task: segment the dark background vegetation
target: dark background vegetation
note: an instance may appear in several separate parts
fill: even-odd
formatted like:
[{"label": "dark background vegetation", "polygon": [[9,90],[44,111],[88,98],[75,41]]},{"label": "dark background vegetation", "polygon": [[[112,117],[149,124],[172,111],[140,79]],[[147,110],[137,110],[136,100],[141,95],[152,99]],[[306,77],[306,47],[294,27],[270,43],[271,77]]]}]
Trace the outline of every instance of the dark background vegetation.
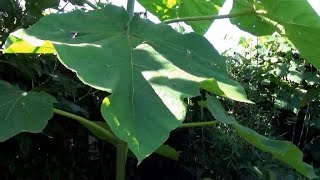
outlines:
[{"label": "dark background vegetation", "polygon": [[[242,124],[249,127],[270,138],[292,141],[304,152],[306,162],[314,165],[319,173],[320,161],[320,129],[319,74],[313,66],[305,62],[298,52],[285,40],[276,36],[261,38],[258,46],[250,47],[250,40],[242,39],[238,44],[244,49],[243,53],[235,53],[231,50],[225,54],[230,74],[245,87],[249,98],[257,104],[247,104],[226,100],[222,100],[226,110]],[[130,156],[127,163],[127,179],[273,179],[303,179],[300,175],[275,159],[268,154],[262,152],[247,144],[228,126],[222,124],[212,127],[174,130],[166,143],[181,152],[178,162],[156,155],[151,155],[138,166],[136,160]],[[49,124],[42,134],[35,134],[23,133],[5,142],[0,144],[0,179],[40,180],[45,179],[83,180],[88,179],[114,179],[115,173],[115,148],[110,144],[97,140],[92,143],[89,140],[90,133],[83,127],[73,120],[56,115],[49,122]],[[102,99],[106,93],[95,90],[81,83],[72,72],[63,67],[53,55],[46,55],[12,54],[4,55],[0,53],[0,79],[4,80],[16,85],[25,90],[45,91],[56,97],[59,102],[56,106],[67,111],[92,119],[103,121],[99,111],[99,107]],[[10,0],[0,0],[0,41],[4,43],[9,33],[18,28],[26,28],[38,21],[44,9],[58,6],[59,0],[26,0],[26,9],[22,10],[18,4]],[[196,97],[188,101],[189,110],[187,115],[186,122],[193,122],[213,120],[210,114],[197,104],[204,97]]]}]

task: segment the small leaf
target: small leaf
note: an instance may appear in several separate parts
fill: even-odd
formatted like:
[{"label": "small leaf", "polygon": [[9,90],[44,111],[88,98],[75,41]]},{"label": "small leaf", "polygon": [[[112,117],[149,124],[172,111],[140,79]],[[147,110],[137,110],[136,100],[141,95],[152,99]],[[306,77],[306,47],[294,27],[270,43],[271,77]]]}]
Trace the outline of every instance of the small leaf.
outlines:
[{"label": "small leaf", "polygon": [[290,71],[288,75],[287,74],[287,79],[298,84],[300,84],[302,82],[303,78],[303,74],[301,72],[297,71]]},{"label": "small leaf", "polygon": [[211,96],[207,98],[207,106],[212,115],[219,121],[223,123],[231,125],[237,132],[237,133],[249,143],[261,150],[270,153],[277,158],[282,161],[286,163],[299,172],[310,179],[319,178],[315,173],[313,167],[303,162],[303,153],[294,145],[290,142],[286,141],[273,140],[261,135],[249,128],[241,125],[232,117],[227,115],[223,107],[217,98]]},{"label": "small leaf", "polygon": [[43,92],[26,92],[22,91],[8,83],[4,81],[0,81],[0,125],[0,143],[22,132],[28,132],[37,133],[41,132],[46,126],[48,121],[53,115],[53,103],[57,103],[56,102],[55,98],[48,94]]}]

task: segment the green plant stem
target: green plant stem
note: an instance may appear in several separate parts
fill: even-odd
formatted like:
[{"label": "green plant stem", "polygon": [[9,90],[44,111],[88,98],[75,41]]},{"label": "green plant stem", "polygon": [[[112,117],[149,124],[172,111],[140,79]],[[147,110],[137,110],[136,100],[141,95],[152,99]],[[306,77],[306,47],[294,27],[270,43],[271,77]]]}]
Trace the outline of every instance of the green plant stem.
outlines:
[{"label": "green plant stem", "polygon": [[221,122],[218,121],[216,120],[214,121],[201,122],[189,123],[183,123],[182,126],[181,124],[179,128],[195,128],[200,127],[213,126]]},{"label": "green plant stem", "polygon": [[119,139],[110,132],[104,128],[93,122],[87,119],[77,115],[61,110],[54,108],[53,111],[56,114],[67,117],[71,119],[77,120],[78,122],[82,124],[98,131],[102,134],[103,134],[108,138],[105,140],[115,145],[119,142]]},{"label": "green plant stem", "polygon": [[237,17],[254,13],[256,13],[256,11],[252,9],[248,10],[246,10],[242,12],[232,14],[220,15],[216,15],[200,16],[188,17],[172,19],[166,20],[161,23],[167,24],[179,22],[192,21],[197,21],[212,20],[219,19],[230,18]]},{"label": "green plant stem", "polygon": [[127,3],[127,11],[129,15],[130,18],[133,17],[134,13],[134,10],[135,0],[128,0]]},{"label": "green plant stem", "polygon": [[84,2],[89,6],[94,9],[98,9],[98,7],[94,4],[89,1],[90,0],[85,0]]},{"label": "green plant stem", "polygon": [[[62,116],[68,117],[68,118],[76,120],[82,124],[84,124],[97,130],[106,135],[112,144],[116,145],[116,143],[120,140],[110,132],[104,128],[90,120],[74,114],[58,109],[54,108],[53,111],[55,113]],[[201,122],[189,123],[185,123],[181,124],[179,128],[193,128],[200,127],[213,126],[219,123],[219,121],[208,121],[206,122]],[[112,143],[113,142],[115,143]]]},{"label": "green plant stem", "polygon": [[125,180],[125,175],[126,163],[128,151],[128,145],[127,143],[122,141],[123,142],[119,142],[116,146],[116,180]]},{"label": "green plant stem", "polygon": [[[77,115],[64,111],[59,109],[53,108],[53,112],[56,114],[67,117],[71,119],[73,119],[77,121],[86,127],[90,127],[90,129],[93,129],[101,134],[102,134],[106,137],[105,141],[109,142],[115,146],[116,148],[116,180],[125,180],[125,173],[126,163],[128,152],[128,145],[126,142],[122,141],[106,129],[90,120],[87,119]],[[216,121],[208,121],[210,122],[205,122],[187,123],[183,124],[178,128],[192,128],[208,126],[212,126],[220,122]]]}]

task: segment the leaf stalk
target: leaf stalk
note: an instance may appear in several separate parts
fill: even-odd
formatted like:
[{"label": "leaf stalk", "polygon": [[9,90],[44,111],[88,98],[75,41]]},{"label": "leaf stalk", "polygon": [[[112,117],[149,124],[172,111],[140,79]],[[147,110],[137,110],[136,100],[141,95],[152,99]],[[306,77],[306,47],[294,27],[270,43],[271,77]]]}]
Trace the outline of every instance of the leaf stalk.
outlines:
[{"label": "leaf stalk", "polygon": [[129,15],[130,18],[134,16],[134,10],[135,0],[128,0],[127,3],[127,11]]},{"label": "leaf stalk", "polygon": [[90,0],[85,0],[84,2],[89,6],[94,9],[98,9],[98,7],[94,4],[89,1]]},{"label": "leaf stalk", "polygon": [[115,145],[119,142],[119,139],[110,132],[104,128],[97,124],[93,122],[92,121],[82,117],[65,111],[58,109],[54,108],[53,111],[56,114],[67,117],[71,119],[73,119],[77,121],[82,124],[92,128],[93,129],[100,132],[100,133],[105,135],[108,138],[105,140]]},{"label": "leaf stalk", "polygon": [[182,126],[181,124],[179,128],[193,128],[202,127],[213,126],[221,122],[218,121],[216,120],[214,121],[201,122],[187,123],[183,123]]},{"label": "leaf stalk", "polygon": [[125,177],[126,163],[128,151],[128,145],[127,143],[122,141],[123,142],[119,142],[116,146],[116,180],[125,180]]},{"label": "leaf stalk", "polygon": [[161,23],[167,24],[179,22],[194,21],[198,21],[213,20],[217,19],[232,18],[246,15],[254,13],[259,13],[252,9],[248,10],[247,10],[240,12],[231,14],[221,15],[216,15],[198,16],[188,17],[178,18],[166,20],[165,20]]}]

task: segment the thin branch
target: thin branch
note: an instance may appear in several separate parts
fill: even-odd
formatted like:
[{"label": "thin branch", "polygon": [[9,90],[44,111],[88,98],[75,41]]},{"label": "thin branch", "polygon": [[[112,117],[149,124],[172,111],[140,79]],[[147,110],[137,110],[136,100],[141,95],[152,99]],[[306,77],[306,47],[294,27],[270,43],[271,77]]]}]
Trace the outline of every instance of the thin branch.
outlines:
[{"label": "thin branch", "polygon": [[76,120],[82,124],[91,128],[97,131],[101,134],[105,135],[108,138],[105,140],[115,145],[119,142],[119,139],[110,132],[101,126],[93,122],[92,121],[77,115],[61,110],[54,108],[53,111],[55,113],[62,116],[68,117],[68,118]]},{"label": "thin branch", "polygon": [[88,0],[84,0],[85,3],[89,6],[94,9],[98,9],[98,7],[94,4],[92,3]]},{"label": "thin branch", "polygon": [[127,11],[129,15],[130,18],[133,17],[134,13],[134,10],[135,0],[128,0],[127,3]]},{"label": "thin branch", "polygon": [[98,92],[100,91],[98,90],[97,90],[93,92],[92,93],[92,88],[90,88],[90,90],[84,95],[74,101],[74,103],[78,102],[90,95],[93,94],[97,93]]},{"label": "thin branch", "polygon": [[69,3],[69,1],[67,1],[67,3],[60,9],[59,9],[57,13],[59,13],[63,11],[64,11],[64,10]]},{"label": "thin branch", "polygon": [[219,123],[220,122],[216,120],[214,121],[201,122],[187,123],[183,123],[182,126],[181,124],[179,128],[193,128],[202,127],[213,126]]},{"label": "thin branch", "polygon": [[166,20],[161,23],[167,24],[179,22],[192,21],[196,21],[213,20],[217,19],[232,18],[242,16],[254,13],[258,13],[254,10],[252,9],[232,14],[220,15],[216,15],[200,16],[188,17],[172,19]]}]

